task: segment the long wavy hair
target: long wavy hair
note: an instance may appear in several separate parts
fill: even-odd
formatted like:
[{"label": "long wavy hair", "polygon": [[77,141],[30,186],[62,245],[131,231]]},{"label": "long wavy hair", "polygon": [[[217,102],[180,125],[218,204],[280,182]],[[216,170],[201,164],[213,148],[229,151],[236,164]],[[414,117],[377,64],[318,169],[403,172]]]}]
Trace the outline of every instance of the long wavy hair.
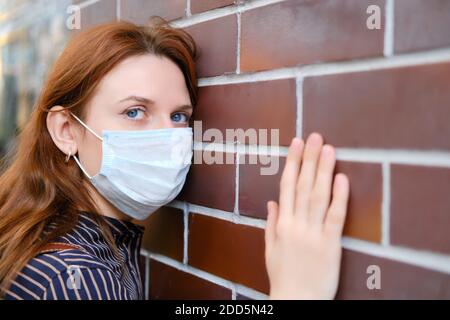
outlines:
[{"label": "long wavy hair", "polygon": [[3,296],[18,272],[52,240],[70,231],[77,223],[80,210],[93,213],[109,243],[115,245],[106,223],[98,211],[92,198],[83,183],[84,176],[72,160],[65,164],[65,154],[56,147],[47,129],[46,118],[50,108],[56,105],[61,105],[83,119],[85,114],[85,107],[100,81],[118,63],[131,56],[146,54],[153,54],[171,59],[180,68],[183,73],[193,107],[197,102],[197,80],[195,70],[195,62],[197,58],[197,50],[194,40],[185,30],[171,27],[163,18],[154,15],[145,26],[138,26],[129,22],[113,22],[96,26],[78,34],[72,38],[50,71],[41,93],[34,107],[29,120],[19,135],[16,149],[3,162],[0,179],[0,296]]}]

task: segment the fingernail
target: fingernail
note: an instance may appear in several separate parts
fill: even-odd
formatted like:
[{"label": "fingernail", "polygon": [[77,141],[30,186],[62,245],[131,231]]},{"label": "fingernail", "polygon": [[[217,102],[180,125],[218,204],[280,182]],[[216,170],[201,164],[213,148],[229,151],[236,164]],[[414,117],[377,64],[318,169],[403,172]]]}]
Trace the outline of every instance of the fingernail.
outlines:
[{"label": "fingernail", "polygon": [[336,181],[336,182],[338,185],[342,185],[345,181],[346,177],[343,173],[337,173],[335,177]]},{"label": "fingernail", "polygon": [[314,132],[310,134],[309,138],[310,142],[311,142],[315,144],[319,144],[321,142],[322,138],[322,137],[319,133],[315,132]]},{"label": "fingernail", "polygon": [[333,150],[333,147],[331,145],[327,144],[322,147],[322,151],[326,156],[327,154],[327,156],[332,154]]}]

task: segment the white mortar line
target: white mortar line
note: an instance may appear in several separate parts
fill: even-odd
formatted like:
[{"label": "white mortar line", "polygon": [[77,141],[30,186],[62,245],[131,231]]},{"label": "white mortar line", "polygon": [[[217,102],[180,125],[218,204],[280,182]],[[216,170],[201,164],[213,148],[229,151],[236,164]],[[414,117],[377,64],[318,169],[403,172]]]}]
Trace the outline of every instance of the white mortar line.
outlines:
[{"label": "white mortar line", "polygon": [[191,2],[190,0],[186,0],[186,8],[185,13],[186,17],[191,17],[192,13],[191,12]]},{"label": "white mortar line", "polygon": [[148,260],[151,258],[175,268],[178,270],[197,276],[203,279],[214,283],[227,288],[232,291],[232,300],[236,300],[236,295],[241,294],[253,299],[258,300],[267,300],[269,296],[254,289],[245,286],[241,284],[234,283],[228,280],[224,279],[191,266],[187,266],[182,264],[178,261],[168,257],[155,253],[149,251],[141,248],[141,254],[145,256]]},{"label": "white mortar line", "polygon": [[[358,162],[380,163],[384,162],[402,164],[433,166],[450,168],[450,151],[430,151],[422,150],[382,149],[360,148],[336,148],[336,157],[338,160]],[[216,143],[200,142],[196,141],[194,144],[194,150],[217,151],[217,152],[232,153],[238,152],[242,155],[268,155],[286,157],[288,153],[288,147],[265,146],[251,145],[236,145],[232,143]],[[226,159],[223,160],[224,164]]]},{"label": "white mortar line", "polygon": [[[343,237],[342,246],[346,249],[368,255],[391,260],[439,272],[450,273],[450,256],[398,247],[383,247],[379,245],[359,240]],[[240,293],[254,299],[268,299],[267,295],[242,285],[234,283],[207,272],[179,262],[175,260],[159,254],[150,252],[141,248],[141,254],[147,257],[163,263],[176,269],[196,276],[226,288],[232,291]]]},{"label": "white mortar line", "polygon": [[121,0],[116,0],[116,17],[117,21],[120,21],[121,19]]},{"label": "white mortar line", "polygon": [[296,109],[296,137],[302,137],[303,132],[303,76],[302,78],[301,76],[296,78],[296,104],[297,102]]},{"label": "white mortar line", "polygon": [[342,246],[347,249],[374,256],[421,267],[432,270],[445,273],[450,273],[450,256],[442,254],[403,247],[386,246],[387,247],[372,243],[347,237],[343,237],[342,242]]},{"label": "white mortar line", "polygon": [[240,174],[239,176],[240,170],[240,155],[238,151],[235,155],[235,196],[234,211],[233,209],[234,214],[239,215],[239,184]]},{"label": "white mortar line", "polygon": [[450,61],[450,47],[438,49],[393,56],[388,58],[382,57],[356,60],[352,60],[341,62],[333,62],[321,64],[313,64],[299,67],[299,73],[305,76],[315,76],[335,74],[365,71],[381,70],[402,67],[406,67],[418,65],[424,65]]},{"label": "white mortar line", "polygon": [[234,285],[233,288],[231,290],[231,300],[236,300],[236,290]]},{"label": "white mortar line", "polygon": [[236,293],[244,295],[253,299],[260,300],[268,300],[269,298],[269,296],[265,294],[250,288],[243,286],[239,284],[236,284]]},{"label": "white mortar line", "polygon": [[231,223],[244,225],[258,228],[265,229],[266,224],[266,220],[244,216],[242,215],[236,215],[231,212],[221,210],[202,206],[194,204],[189,203],[189,209],[191,213],[197,213],[208,216],[220,219]]},{"label": "white mortar line", "polygon": [[241,53],[240,55],[241,47],[241,13],[238,12],[237,15],[237,55],[236,64],[237,62],[236,69],[236,74],[240,74],[240,61]]},{"label": "white mortar line", "polygon": [[192,15],[180,19],[174,20],[169,23],[172,27],[179,28],[185,28],[197,24],[205,22],[212,20],[221,18],[237,13],[238,11],[236,7],[222,7],[224,8],[219,8],[208,11],[195,14],[190,14]]},{"label": "white mortar line", "polygon": [[307,65],[299,68],[299,73],[305,76],[313,76],[337,74],[364,71],[369,71],[411,66],[433,64],[441,62],[450,62],[450,47],[433,50],[397,55],[387,58],[385,57],[339,62],[311,65]]},{"label": "white mortar line", "polygon": [[450,151],[430,151],[408,150],[373,149],[363,149],[341,148],[337,148],[336,156],[338,160],[343,160],[367,162],[384,162],[401,164],[420,165],[429,166],[450,167]]},{"label": "white mortar line", "polygon": [[160,254],[148,251],[144,249],[141,249],[141,254],[147,255],[150,258],[165,264],[180,271],[182,271],[213,283],[226,288],[232,291],[234,288],[235,284],[228,280],[223,279],[217,276],[202,270],[193,267],[189,265],[185,265],[178,261]]},{"label": "white mortar line", "polygon": [[251,72],[241,73],[237,75],[233,74],[222,75],[213,77],[201,78],[198,79],[198,87],[216,85],[234,84],[241,83],[262,81],[283,79],[292,78],[296,78],[298,71],[298,67],[293,67],[291,68],[284,68],[268,70],[256,72]]},{"label": "white mortar line", "polygon": [[[450,255],[396,246],[385,246],[381,244],[351,238],[344,236],[342,240],[343,247],[349,249],[364,253],[371,255],[382,257],[401,262],[405,262],[413,265],[422,266],[422,267],[447,273],[450,273]],[[230,212],[215,209],[193,204],[189,204],[189,210],[192,212],[212,217],[238,224],[264,229],[266,225],[266,220],[255,218],[240,216],[237,217]]]},{"label": "white mortar line", "polygon": [[382,180],[383,178],[382,187],[382,237],[381,242],[383,246],[388,246],[390,241],[390,194],[391,190],[390,185],[390,165],[386,160],[382,164]]},{"label": "white mortar line", "polygon": [[242,4],[234,5],[221,8],[217,8],[209,11],[196,14],[190,16],[186,18],[183,18],[170,22],[171,26],[179,28],[183,28],[188,27],[192,25],[228,16],[233,14],[240,13],[260,7],[284,1],[286,0],[260,0],[256,1],[246,2]]},{"label": "white mortar line", "polygon": [[420,65],[426,65],[450,61],[450,47],[431,50],[404,54],[387,57],[380,57],[346,61],[338,62],[330,62],[278,69],[272,70],[234,74],[223,75],[214,77],[202,78],[198,79],[198,86],[222,85],[283,79],[299,77],[317,76],[367,71],[379,70]]},{"label": "white mortar line", "polygon": [[241,154],[252,154],[271,155],[275,155],[275,156],[286,153],[287,155],[287,147],[270,146],[260,145],[252,145],[236,144],[231,142],[221,143],[212,143],[206,142],[194,141],[193,149],[197,151],[201,150],[206,151],[213,151],[227,153],[233,153],[238,152]]},{"label": "white mortar line", "polygon": [[384,28],[384,55],[387,56],[391,56],[393,55],[394,47],[394,21],[395,17],[394,6],[394,0],[386,0],[385,5],[385,23]]},{"label": "white mortar line", "polygon": [[188,264],[188,246],[189,226],[189,205],[188,203],[184,203],[183,214],[184,228],[184,232],[183,236],[184,240],[183,251],[183,264]]}]

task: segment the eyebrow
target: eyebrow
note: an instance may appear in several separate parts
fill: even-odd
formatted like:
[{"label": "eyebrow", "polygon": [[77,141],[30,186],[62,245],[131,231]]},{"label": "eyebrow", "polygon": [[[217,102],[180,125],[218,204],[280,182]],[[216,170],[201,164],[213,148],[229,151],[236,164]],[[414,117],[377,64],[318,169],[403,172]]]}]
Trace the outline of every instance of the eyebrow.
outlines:
[{"label": "eyebrow", "polygon": [[[120,100],[119,102],[129,101],[130,100],[148,104],[154,104],[156,103],[152,100],[141,96],[132,95]],[[180,105],[176,107],[179,109],[186,110],[193,109],[193,106],[189,104],[183,104],[185,105]]]}]

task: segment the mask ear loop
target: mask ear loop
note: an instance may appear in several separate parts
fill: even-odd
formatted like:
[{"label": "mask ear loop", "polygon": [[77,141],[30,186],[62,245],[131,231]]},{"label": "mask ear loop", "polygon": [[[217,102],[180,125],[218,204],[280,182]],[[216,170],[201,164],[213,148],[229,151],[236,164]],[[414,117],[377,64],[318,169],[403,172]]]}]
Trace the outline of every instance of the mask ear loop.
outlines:
[{"label": "mask ear loop", "polygon": [[68,162],[71,156],[71,151],[69,151],[69,152],[65,159],[65,163],[69,163]]},{"label": "mask ear loop", "polygon": [[68,162],[71,157],[73,157],[75,161],[86,176],[90,179],[91,179],[91,177],[85,170],[79,161],[76,156],[71,154],[71,152],[70,150],[66,157],[65,162],[65,163],[69,163]]},{"label": "mask ear loop", "polygon": [[94,131],[90,128],[82,121],[75,115],[73,113],[69,111],[70,114],[83,126],[94,135],[99,139],[102,141],[103,141],[103,138],[100,136]]},{"label": "mask ear loop", "polygon": [[71,156],[73,157],[75,161],[78,165],[84,174],[90,179],[92,179],[92,178],[83,167],[78,159],[75,155]]},{"label": "mask ear loop", "polygon": [[[94,131],[90,128],[82,121],[75,115],[71,112],[69,111],[70,114],[83,126],[100,140],[103,141],[103,138],[101,137]],[[90,179],[92,179],[92,178],[83,167],[80,162],[78,158],[74,155],[72,155],[72,156],[77,164],[85,175]],[[66,159],[66,163],[67,162],[71,155],[71,152],[69,152],[69,154]]]}]

